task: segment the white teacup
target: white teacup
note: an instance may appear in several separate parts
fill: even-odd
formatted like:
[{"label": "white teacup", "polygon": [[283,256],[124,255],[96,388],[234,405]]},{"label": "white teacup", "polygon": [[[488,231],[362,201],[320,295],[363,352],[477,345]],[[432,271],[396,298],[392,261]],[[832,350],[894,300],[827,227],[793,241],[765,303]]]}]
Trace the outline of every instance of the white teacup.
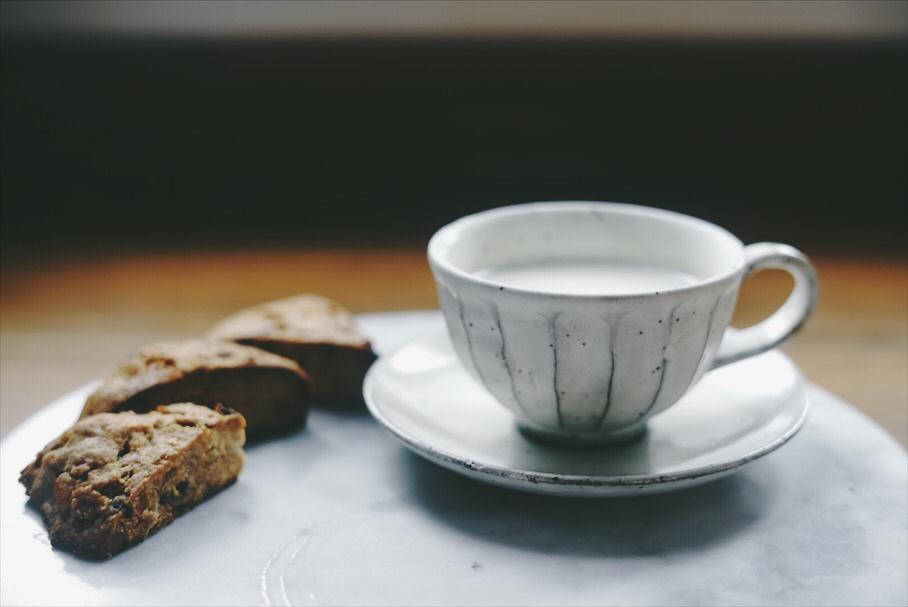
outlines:
[{"label": "white teacup", "polygon": [[[817,275],[803,254],[789,246],[770,242],[745,246],[735,236],[713,224],[674,212],[626,204],[583,202],[517,204],[467,216],[440,229],[429,242],[428,255],[453,348],[468,371],[514,414],[521,429],[542,438],[571,443],[602,443],[628,439],[644,430],[647,419],[676,403],[708,370],[769,350],[791,336],[811,315],[818,295]],[[785,303],[769,318],[746,329],[726,334],[743,277],[766,267],[782,269],[794,276],[794,289]]]}]

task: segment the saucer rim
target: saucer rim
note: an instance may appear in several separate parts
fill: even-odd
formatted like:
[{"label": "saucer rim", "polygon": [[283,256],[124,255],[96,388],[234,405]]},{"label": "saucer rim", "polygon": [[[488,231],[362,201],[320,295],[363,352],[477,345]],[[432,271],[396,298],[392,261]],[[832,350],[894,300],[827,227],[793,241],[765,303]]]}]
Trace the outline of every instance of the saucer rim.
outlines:
[{"label": "saucer rim", "polygon": [[[802,429],[810,410],[810,400],[805,380],[799,369],[787,355],[773,348],[770,353],[780,356],[797,371],[802,403],[799,418],[781,435],[767,444],[733,460],[695,467],[677,473],[656,475],[642,474],[609,476],[601,475],[580,475],[537,472],[480,463],[431,446],[403,431],[382,414],[372,395],[376,375],[380,373],[387,361],[399,352],[415,343],[432,340],[437,335],[428,337],[422,336],[411,340],[379,358],[368,371],[363,381],[363,397],[368,410],[375,419],[412,451],[451,469],[463,469],[480,475],[538,485],[600,487],[639,487],[697,480],[706,477],[727,474],[778,449],[787,443]],[[571,449],[553,444],[549,448],[560,449]]]}]

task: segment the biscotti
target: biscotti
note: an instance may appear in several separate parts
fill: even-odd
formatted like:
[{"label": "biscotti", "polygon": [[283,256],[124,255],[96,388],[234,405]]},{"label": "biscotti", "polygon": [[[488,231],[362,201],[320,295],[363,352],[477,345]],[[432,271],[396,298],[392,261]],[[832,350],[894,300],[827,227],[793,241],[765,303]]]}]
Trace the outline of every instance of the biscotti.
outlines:
[{"label": "biscotti", "polygon": [[98,414],[81,420],[45,447],[19,476],[32,503],[41,511],[53,546],[90,558],[107,558],[139,542],[169,523],[177,516],[234,481],[243,467],[244,419],[240,414],[219,407],[215,409],[185,403],[161,407],[156,411],[140,414],[130,412]]},{"label": "biscotti", "polygon": [[147,345],[125,363],[88,398],[83,409],[82,417],[103,412],[130,411],[142,412],[176,402],[189,402],[209,406],[220,404],[238,411],[245,417],[250,439],[283,432],[302,426],[308,413],[309,379],[294,361],[254,348],[223,341],[188,340]]},{"label": "biscotti", "polygon": [[307,372],[312,381],[312,394],[314,402],[327,403],[360,402],[362,398],[362,383],[366,372],[376,358],[369,342],[359,331],[350,312],[335,301],[316,295],[299,295],[258,305],[239,312],[223,320],[210,331],[209,337],[226,340],[257,347],[294,360]]}]

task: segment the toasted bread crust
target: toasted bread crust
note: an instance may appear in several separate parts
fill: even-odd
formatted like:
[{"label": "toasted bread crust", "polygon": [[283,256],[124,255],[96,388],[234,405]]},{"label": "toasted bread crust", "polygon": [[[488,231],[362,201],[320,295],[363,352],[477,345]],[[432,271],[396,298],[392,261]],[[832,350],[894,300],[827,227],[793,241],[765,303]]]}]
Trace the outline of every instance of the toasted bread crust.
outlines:
[{"label": "toasted bread crust", "polygon": [[245,309],[223,320],[208,333],[209,337],[256,347],[296,361],[312,378],[312,396],[315,401],[326,403],[344,403],[361,401],[362,382],[366,372],[376,358],[368,339],[359,332],[352,314],[337,302],[320,296],[304,294],[262,304]]},{"label": "toasted bread crust", "polygon": [[139,542],[169,523],[177,516],[234,481],[242,468],[245,420],[238,413],[221,408],[217,410],[187,403],[171,405],[143,414],[130,412],[98,414],[81,420],[45,447],[19,476],[32,504],[40,510],[54,546],[91,558],[107,558]]},{"label": "toasted bread crust", "polygon": [[259,437],[297,427],[304,423],[308,410],[309,378],[294,361],[254,348],[228,342],[199,339],[155,344],[145,347],[127,361],[86,400],[81,417],[102,413],[130,410],[140,412],[152,410],[157,406],[186,401],[208,406],[222,404],[243,414],[248,424],[250,437]]}]

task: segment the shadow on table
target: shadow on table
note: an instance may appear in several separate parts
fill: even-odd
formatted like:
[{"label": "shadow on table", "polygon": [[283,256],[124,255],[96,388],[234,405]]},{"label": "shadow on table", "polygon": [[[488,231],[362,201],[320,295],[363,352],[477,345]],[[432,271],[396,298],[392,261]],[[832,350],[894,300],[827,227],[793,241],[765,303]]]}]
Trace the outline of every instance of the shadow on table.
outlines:
[{"label": "shadow on table", "polygon": [[727,540],[758,521],[768,504],[771,484],[762,482],[752,474],[737,474],[702,486],[680,491],[643,497],[613,498],[567,498],[531,494],[497,487],[469,479],[430,463],[407,451],[401,451],[414,502],[439,522],[487,541],[544,553],[586,556],[654,556],[674,552],[698,549]]}]

